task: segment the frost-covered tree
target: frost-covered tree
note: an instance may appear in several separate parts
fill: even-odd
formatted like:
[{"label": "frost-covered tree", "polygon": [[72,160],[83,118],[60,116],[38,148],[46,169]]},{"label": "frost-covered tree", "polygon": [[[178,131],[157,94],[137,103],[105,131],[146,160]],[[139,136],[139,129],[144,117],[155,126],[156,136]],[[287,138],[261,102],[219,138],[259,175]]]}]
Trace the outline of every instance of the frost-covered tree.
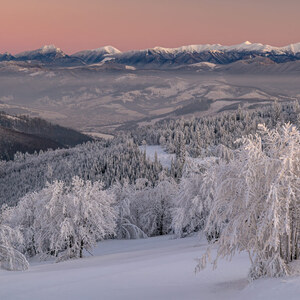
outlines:
[{"label": "frost-covered tree", "polygon": [[[217,242],[218,248],[215,263],[219,257],[232,257],[236,252],[248,251],[251,262],[251,267],[249,275],[251,279],[267,276],[280,276],[289,274],[289,263],[299,257],[300,224],[300,133],[295,127],[286,123],[281,129],[268,130],[264,125],[260,126],[260,133],[243,139],[241,148],[237,150],[233,159],[220,165],[216,178],[216,187],[212,204],[206,227],[206,233],[214,230],[217,225],[221,230],[221,234]],[[205,266],[209,252],[207,252],[199,262],[198,270]]]},{"label": "frost-covered tree", "polygon": [[35,194],[35,199],[41,203],[37,206],[34,224],[36,251],[45,255],[53,255],[58,257],[58,261],[73,258],[82,258],[84,249],[88,251],[95,246],[96,242],[106,237],[114,235],[116,214],[113,207],[114,199],[113,195],[104,190],[102,184],[99,182],[84,181],[76,176],[69,187],[62,182],[57,181]]},{"label": "frost-covered tree", "polygon": [[118,181],[111,189],[111,191],[115,196],[116,201],[115,208],[117,212],[117,217],[116,234],[117,238],[122,239],[122,238],[129,239],[146,238],[147,236],[135,223],[133,219],[132,212],[132,203],[134,196],[133,186],[128,184],[126,181],[122,186]]},{"label": "frost-covered tree", "polygon": [[35,235],[34,223],[36,218],[36,210],[39,205],[41,205],[41,201],[39,195],[35,193],[29,193],[23,197],[16,207],[12,207],[6,210],[6,212],[2,215],[3,221],[7,224],[12,228],[19,228],[22,234],[23,238],[23,247],[22,252],[27,256],[33,256],[36,254]]},{"label": "frost-covered tree", "polygon": [[177,184],[173,179],[165,177],[162,173],[161,175],[161,179],[155,187],[151,187],[137,194],[139,203],[136,204],[140,206],[139,211],[139,225],[145,233],[146,232],[149,236],[164,235],[170,232],[171,226],[171,219],[172,221],[171,213],[173,206],[173,199],[177,192]]},{"label": "frost-covered tree", "polygon": [[188,159],[185,168],[183,175],[179,184],[178,192],[174,198],[174,206],[172,213],[172,228],[177,237],[183,237],[204,228],[206,220],[208,216],[211,204],[213,191],[215,187],[214,185],[215,181],[213,176],[215,172],[214,166],[218,163],[219,159],[216,156],[203,159]]},{"label": "frost-covered tree", "polygon": [[21,249],[23,245],[23,237],[18,227],[12,229],[9,225],[5,224],[3,219],[6,219],[6,215],[8,211],[4,208],[3,208],[0,221],[0,267],[7,270],[17,271],[18,270],[26,270],[29,266],[28,262],[26,258],[18,249]]},{"label": "frost-covered tree", "polygon": [[130,185],[126,183],[123,186],[118,183],[111,189],[114,193],[116,198],[116,207],[118,212],[117,227],[118,238],[143,238],[149,236],[163,235],[169,233],[171,228],[171,213],[173,206],[173,198],[177,192],[177,183],[163,172],[159,174],[159,182],[153,187],[147,179],[143,178],[138,179],[135,184]]}]

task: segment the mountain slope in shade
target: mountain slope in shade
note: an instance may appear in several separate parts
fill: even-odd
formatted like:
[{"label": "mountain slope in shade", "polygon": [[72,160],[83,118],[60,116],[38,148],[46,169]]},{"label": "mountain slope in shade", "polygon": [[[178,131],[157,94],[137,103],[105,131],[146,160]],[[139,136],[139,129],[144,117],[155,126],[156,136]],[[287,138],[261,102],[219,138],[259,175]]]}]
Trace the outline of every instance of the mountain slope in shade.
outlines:
[{"label": "mountain slope in shade", "polygon": [[30,51],[26,51],[18,54],[13,57],[13,60],[20,61],[37,61],[43,63],[50,63],[63,64],[72,65],[76,64],[77,65],[84,64],[80,59],[75,57],[71,57],[63,52],[60,48],[58,48],[53,45],[47,45],[38,49]]},{"label": "mountain slope in shade", "polygon": [[14,56],[18,60],[39,60],[43,61],[44,60],[48,60],[50,61],[59,58],[65,57],[67,56],[60,48],[56,48],[54,45],[44,46],[36,50],[22,52]]},{"label": "mountain slope in shade", "polygon": [[70,146],[74,146],[92,140],[91,138],[72,129],[52,124],[40,118],[31,118],[27,116],[13,116],[0,111],[0,159],[12,159],[14,154],[18,151],[21,152],[27,152],[32,153],[35,151],[43,150],[69,147]]},{"label": "mountain slope in shade", "polygon": [[24,152],[33,153],[36,151],[52,149],[63,148],[63,145],[60,144],[49,139],[29,134],[22,132],[20,132],[0,126],[0,160],[8,160],[13,159],[15,152]]},{"label": "mountain slope in shade", "polygon": [[71,57],[76,57],[82,59],[85,63],[90,64],[92,64],[97,63],[102,61],[106,58],[111,56],[115,54],[121,53],[119,50],[111,46],[105,46],[107,47],[102,47],[97,49],[81,51],[71,55]]},{"label": "mountain slope in shade", "polygon": [[6,53],[1,54],[0,52],[0,62],[3,61],[9,61],[14,59],[14,58],[11,54],[6,52]]}]

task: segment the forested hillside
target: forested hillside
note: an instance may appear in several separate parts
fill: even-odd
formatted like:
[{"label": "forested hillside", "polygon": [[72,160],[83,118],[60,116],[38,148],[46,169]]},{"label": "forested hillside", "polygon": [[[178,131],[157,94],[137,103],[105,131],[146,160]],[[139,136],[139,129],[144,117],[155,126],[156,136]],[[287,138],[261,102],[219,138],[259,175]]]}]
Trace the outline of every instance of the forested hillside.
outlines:
[{"label": "forested hillside", "polygon": [[278,125],[289,122],[299,126],[300,122],[300,107],[298,101],[280,103],[276,101],[271,105],[264,106],[254,110],[245,110],[240,106],[237,111],[220,113],[215,116],[207,117],[184,119],[185,118],[163,120],[151,125],[140,127],[132,132],[131,134],[136,143],[142,143],[144,140],[147,144],[154,145],[159,144],[166,148],[169,153],[177,153],[180,143],[184,144],[186,151],[193,157],[198,157],[203,151],[212,150],[215,146],[222,145],[231,148],[236,148],[239,144],[235,142],[239,138],[246,135],[253,134],[257,131],[257,125],[263,123],[270,128],[274,128]]},{"label": "forested hillside", "polygon": [[[291,263],[299,258],[300,182],[299,162],[300,158],[299,103],[275,103],[270,106],[251,111],[240,108],[236,111],[222,113],[211,117],[173,120],[167,120],[129,132],[121,133],[110,141],[93,141],[69,149],[51,150],[34,154],[17,154],[13,161],[2,161],[0,165],[0,200],[3,205],[0,226],[0,236],[9,254],[3,255],[6,269],[27,269],[27,257],[38,255],[43,259],[53,255],[57,261],[82,257],[85,250],[90,251],[101,239],[120,238],[142,238],[173,233],[178,237],[185,237],[196,232],[203,232],[211,245],[195,267],[199,272],[210,262],[217,264],[219,258],[231,258],[236,252],[247,251],[251,262],[249,273],[250,280],[266,277],[284,276],[293,274]],[[156,154],[151,162],[140,145],[159,144],[167,151],[176,154],[169,168],[163,168]],[[210,254],[211,248],[218,249],[213,260]]]},{"label": "forested hillside", "polygon": [[51,149],[64,148],[77,145],[92,140],[91,138],[75,130],[52,124],[40,118],[33,118],[26,116],[14,116],[7,114],[4,112],[0,112],[0,159],[5,160],[13,159],[15,152],[32,153],[36,151]]},{"label": "forested hillside", "polygon": [[0,159],[4,160],[8,160],[13,158],[16,152],[30,153],[34,153],[36,151],[52,149],[63,148],[63,145],[49,139],[21,132],[3,127],[0,126]]}]

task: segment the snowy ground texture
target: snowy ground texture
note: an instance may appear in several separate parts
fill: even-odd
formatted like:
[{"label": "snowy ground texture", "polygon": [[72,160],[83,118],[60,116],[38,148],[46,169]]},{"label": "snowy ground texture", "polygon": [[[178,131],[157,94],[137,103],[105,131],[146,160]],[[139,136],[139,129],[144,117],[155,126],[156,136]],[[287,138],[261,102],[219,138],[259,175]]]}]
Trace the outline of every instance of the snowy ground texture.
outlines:
[{"label": "snowy ground texture", "polygon": [[295,300],[300,299],[300,277],[295,277],[275,279],[260,279],[248,285],[247,278],[247,273],[249,266],[247,254],[237,255],[231,262],[221,261],[217,269],[213,271],[210,267],[195,276],[194,269],[196,263],[194,259],[200,256],[206,250],[206,242],[195,236],[183,239],[173,239],[169,235],[141,240],[110,240],[99,243],[92,256],[77,260],[60,263],[32,261],[29,271],[19,272],[0,271],[0,299],[44,300],[71,299],[131,300],[136,299],[174,300],[211,299],[237,299],[250,300],[254,299],[275,300],[284,299]]}]

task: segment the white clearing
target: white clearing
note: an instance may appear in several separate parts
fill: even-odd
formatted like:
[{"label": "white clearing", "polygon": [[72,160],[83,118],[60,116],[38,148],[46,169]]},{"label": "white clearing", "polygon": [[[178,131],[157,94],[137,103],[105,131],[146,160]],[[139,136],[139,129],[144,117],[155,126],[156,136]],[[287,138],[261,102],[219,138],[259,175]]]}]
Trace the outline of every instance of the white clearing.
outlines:
[{"label": "white clearing", "polygon": [[146,146],[141,146],[139,147],[141,151],[144,151],[146,148],[146,154],[147,158],[154,162],[155,158],[155,152],[157,155],[157,157],[162,166],[167,168],[171,168],[171,163],[172,159],[175,160],[175,154],[170,154],[165,151],[160,145],[144,145]]},{"label": "white clearing", "polygon": [[245,300],[260,299],[269,300],[285,299],[294,300],[299,299],[300,291],[300,277],[295,277],[276,279],[262,279],[249,284],[247,280],[247,273],[249,266],[247,254],[236,255],[231,262],[221,260],[216,271],[209,267],[198,274],[194,274],[195,258],[200,256],[206,250],[206,241],[195,236],[183,239],[173,239],[169,236],[153,238],[136,240],[109,240],[99,243],[92,256],[81,259],[60,263],[32,261],[29,271],[19,272],[0,271],[0,299],[7,300],[13,299],[32,300],[63,299],[132,300],[137,299],[150,300],[180,300],[241,299]]}]

